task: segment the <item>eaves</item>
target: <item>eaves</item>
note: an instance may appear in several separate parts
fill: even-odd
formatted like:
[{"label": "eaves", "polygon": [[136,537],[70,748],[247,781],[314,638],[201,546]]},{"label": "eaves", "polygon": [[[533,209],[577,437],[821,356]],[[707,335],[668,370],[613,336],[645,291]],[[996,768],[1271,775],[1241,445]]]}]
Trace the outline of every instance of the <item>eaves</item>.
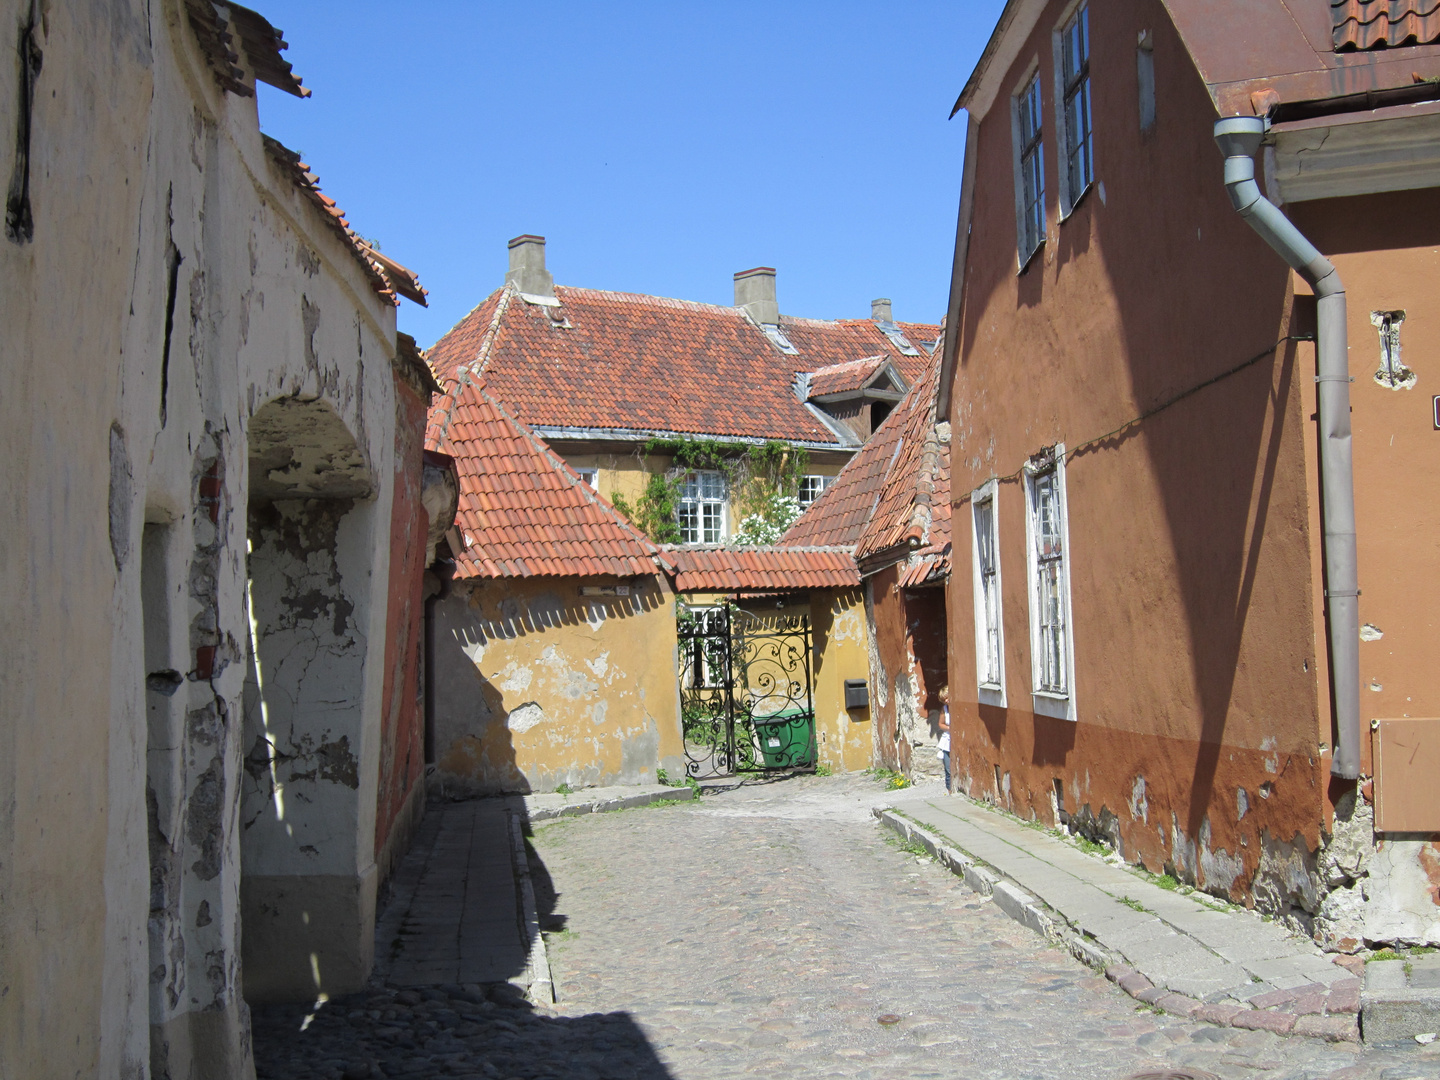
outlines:
[{"label": "eaves", "polygon": [[602,441],[639,443],[654,439],[695,440],[709,439],[743,445],[764,445],[771,442],[785,442],[797,448],[827,451],[850,449],[841,443],[794,439],[779,435],[760,437],[698,432],[687,432],[658,429],[600,428],[538,425],[529,425],[532,431],[547,442],[566,441]]}]

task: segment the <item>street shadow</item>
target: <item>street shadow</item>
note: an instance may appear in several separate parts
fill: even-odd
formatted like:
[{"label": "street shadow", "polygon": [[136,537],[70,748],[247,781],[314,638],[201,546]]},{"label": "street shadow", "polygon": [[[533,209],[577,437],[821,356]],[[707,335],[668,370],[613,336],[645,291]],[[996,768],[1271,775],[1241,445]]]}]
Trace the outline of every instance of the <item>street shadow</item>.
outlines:
[{"label": "street shadow", "polygon": [[[251,1011],[256,1080],[392,1080],[444,1076],[464,1080],[499,1080],[519,1076],[541,1080],[672,1080],[672,1075],[633,1016],[622,1010],[563,1016],[554,1011],[552,978],[540,944],[542,934],[563,932],[567,925],[552,876],[535,850],[523,798],[510,796],[430,804],[412,847],[398,867],[376,923],[376,970],[365,992],[306,1004],[260,1006]],[[396,963],[396,955],[409,950],[408,963]]]}]

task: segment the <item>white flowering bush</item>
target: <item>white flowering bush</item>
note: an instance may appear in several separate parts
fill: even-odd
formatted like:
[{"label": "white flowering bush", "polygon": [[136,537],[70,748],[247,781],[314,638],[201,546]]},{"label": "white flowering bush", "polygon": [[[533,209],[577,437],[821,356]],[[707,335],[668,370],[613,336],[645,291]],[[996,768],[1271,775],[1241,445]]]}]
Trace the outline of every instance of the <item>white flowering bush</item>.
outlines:
[{"label": "white flowering bush", "polygon": [[747,516],[741,522],[733,538],[735,544],[751,546],[771,545],[777,543],[802,512],[798,497],[775,494],[768,497],[761,512]]}]

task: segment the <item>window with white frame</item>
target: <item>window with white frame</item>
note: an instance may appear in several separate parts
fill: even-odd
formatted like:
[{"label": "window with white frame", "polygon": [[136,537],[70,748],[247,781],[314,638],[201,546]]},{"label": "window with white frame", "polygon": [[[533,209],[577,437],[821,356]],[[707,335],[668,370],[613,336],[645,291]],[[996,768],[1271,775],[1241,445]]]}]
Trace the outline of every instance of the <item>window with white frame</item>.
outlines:
[{"label": "window with white frame", "polygon": [[683,544],[720,543],[724,534],[726,487],[723,476],[717,471],[698,471],[688,475],[683,482],[681,496],[677,510],[677,522],[681,531]]},{"label": "window with white frame", "polygon": [[1026,470],[1027,528],[1033,692],[1037,712],[1073,720],[1073,642],[1071,632],[1067,517],[1065,499],[1063,446],[1033,458]]},{"label": "window with white frame", "polygon": [[1024,266],[1043,241],[1046,227],[1044,196],[1043,131],[1038,71],[1014,99],[1012,105],[1016,158],[1017,238],[1020,265]]},{"label": "window with white frame", "polygon": [[580,479],[593,489],[598,490],[598,468],[576,468],[575,470]]},{"label": "window with white frame", "polygon": [[1090,39],[1088,23],[1088,3],[1082,2],[1056,34],[1054,49],[1058,92],[1056,104],[1062,141],[1061,184],[1061,215],[1067,216],[1094,179],[1093,142],[1090,73]]},{"label": "window with white frame", "polygon": [[798,500],[802,508],[807,508],[834,482],[835,477],[816,475],[806,475],[801,478],[798,489]]},{"label": "window with white frame", "polygon": [[992,480],[972,494],[973,558],[973,582],[975,609],[977,684],[981,703],[1005,706],[1003,655],[1003,624],[996,502],[998,484]]}]

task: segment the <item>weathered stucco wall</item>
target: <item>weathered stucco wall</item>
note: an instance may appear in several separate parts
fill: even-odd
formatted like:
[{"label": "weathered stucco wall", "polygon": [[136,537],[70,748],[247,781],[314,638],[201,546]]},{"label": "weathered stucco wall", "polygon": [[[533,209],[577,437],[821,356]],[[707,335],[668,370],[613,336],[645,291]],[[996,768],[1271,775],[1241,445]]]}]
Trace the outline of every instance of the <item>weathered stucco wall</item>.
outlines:
[{"label": "weathered stucco wall", "polygon": [[386,638],[382,708],[384,712],[379,755],[375,845],[379,884],[388,877],[395,859],[408,847],[408,841],[424,810],[424,732],[421,676],[423,643],[423,580],[430,523],[423,501],[424,453],[423,440],[430,394],[413,386],[397,371],[394,379],[396,403],[396,465],[390,534],[389,633]]},{"label": "weathered stucco wall", "polygon": [[944,775],[938,748],[941,707],[937,694],[946,679],[943,660],[946,636],[944,612],[936,590],[909,591],[898,588],[900,570],[893,565],[866,578],[867,610],[871,640],[870,672],[871,708],[875,719],[875,764],[910,776],[931,777]]},{"label": "weathered stucco wall", "polygon": [[[1433,660],[1440,631],[1440,472],[1432,466],[1440,449],[1432,402],[1440,390],[1440,326],[1433,300],[1440,269],[1440,214],[1433,189],[1294,204],[1287,209],[1294,221],[1338,267],[1347,292],[1358,559],[1360,586],[1362,719],[1440,716],[1440,674]],[[1331,891],[1324,899],[1317,927],[1336,947],[1349,948],[1366,941],[1440,944],[1440,844],[1427,837],[1390,836],[1376,847],[1367,785],[1358,799],[1339,788],[1330,850],[1320,859],[1320,874]],[[1323,642],[1318,477],[1314,442],[1306,442],[1307,468],[1311,491],[1316,637]],[[1380,334],[1371,313],[1405,311],[1400,330],[1399,379],[1376,378],[1382,367]],[[1434,828],[1440,832],[1440,789],[1428,786]],[[1315,412],[1314,385],[1302,379],[1305,415]],[[1371,774],[1370,738],[1364,737],[1362,772]],[[1328,724],[1321,723],[1320,739],[1326,741]]]},{"label": "weathered stucco wall", "polygon": [[[1291,331],[1289,271],[1231,209],[1211,137],[1214,109],[1160,3],[1149,0],[1090,7],[1094,55],[1133,56],[1138,33],[1152,30],[1161,123],[1147,134],[1138,129],[1134,63],[1093,69],[1096,181],[1063,224],[1058,216],[1050,33],[1064,5],[1055,0],[1005,79],[999,102],[979,126],[974,211],[960,324],[961,356],[952,385],[952,489],[956,493],[955,564],[949,591],[955,762],[963,790],[1053,822],[1057,787],[1073,823],[1110,837],[1126,856],[1219,892],[1308,919],[1316,899],[1306,868],[1319,844],[1328,759],[1318,736],[1325,647],[1315,634],[1305,444],[1316,437],[1300,391],[1313,373],[1312,346],[1275,342]],[[1030,454],[1065,443],[1076,723],[1037,716],[1033,705],[1022,468]],[[999,476],[997,497],[1007,708],[978,703],[969,491]],[[1037,54],[1043,95],[1048,232],[1043,247],[1018,275],[1009,99]],[[1174,400],[1148,420],[1126,423]],[[1225,375],[1180,401],[1177,395]]]},{"label": "weathered stucco wall", "polygon": [[[248,504],[256,475],[302,486],[325,471],[300,430],[251,425],[276,398],[325,412],[350,448],[348,501],[335,550],[340,593],[325,602],[352,604],[341,635],[360,648],[385,641],[388,544],[391,490],[373,479],[393,473],[395,410],[389,365],[395,353],[394,308],[375,291],[349,248],[263,151],[253,99],[220,91],[177,2],[37,4],[0,1],[0,49],[13,60],[33,12],[33,48],[43,54],[32,94],[28,226],[2,239],[0,443],[7,457],[0,488],[16,516],[0,575],[0,680],[5,687],[0,742],[0,1075],[250,1075],[249,1042],[240,979],[242,758],[264,773],[276,757],[244,739],[244,689],[253,633],[247,610]],[[343,739],[358,769],[312,782],[315,793],[340,788],[345,812],[329,821],[315,853],[258,853],[321,903],[299,906],[270,895],[293,923],[309,912],[365,924],[372,868],[382,667],[362,660],[349,668],[351,709],[316,746]],[[279,943],[304,961],[303,983],[286,991],[314,998],[313,971],[341,958],[358,972],[370,934],[353,933],[342,958],[292,939]],[[22,112],[16,77],[0,80],[0,114],[13,124]],[[25,175],[13,135],[0,140],[0,167],[7,178]],[[260,664],[286,662],[265,643]],[[313,838],[317,822],[294,817]],[[268,976],[260,962],[244,978]]]},{"label": "weathered stucco wall", "polygon": [[[501,792],[550,791],[563,783],[573,789],[596,785],[654,783],[658,767],[677,778],[685,775],[678,708],[677,646],[673,592],[660,575],[621,582],[603,578],[513,578],[453,583],[449,595],[435,603],[436,651],[434,656],[436,785],[451,797]],[[629,585],[629,596],[614,595],[616,584]],[[610,594],[583,595],[584,588],[613,590]]]},{"label": "weathered stucco wall", "polygon": [[856,771],[871,767],[873,751],[871,710],[867,708],[849,709],[845,707],[844,684],[846,679],[868,679],[869,649],[863,589],[813,590],[810,595],[810,609],[813,637],[813,697],[816,725],[818,760],[837,771]]}]

